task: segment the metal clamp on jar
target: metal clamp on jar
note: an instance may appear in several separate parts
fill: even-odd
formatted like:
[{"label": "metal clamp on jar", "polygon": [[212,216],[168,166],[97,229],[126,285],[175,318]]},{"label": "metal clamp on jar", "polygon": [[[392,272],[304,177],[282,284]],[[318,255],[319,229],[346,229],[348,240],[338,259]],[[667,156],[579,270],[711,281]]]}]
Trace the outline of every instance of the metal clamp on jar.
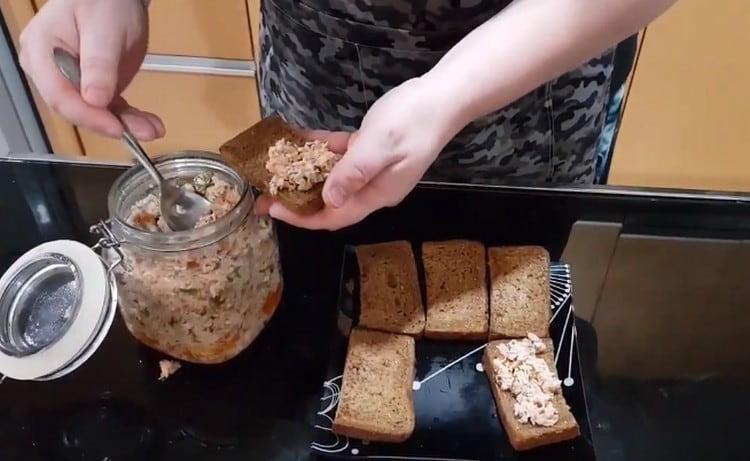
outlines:
[{"label": "metal clamp on jar", "polygon": [[154,193],[154,185],[142,168],[131,168],[113,184],[108,197],[109,220],[91,228],[102,237],[94,248],[69,240],[49,242],[31,250],[16,261],[0,279],[0,373],[15,379],[48,380],[68,374],[88,359],[100,345],[112,324],[116,303],[129,331],[142,343],[178,359],[198,363],[221,363],[237,355],[253,341],[270,319],[280,301],[282,286],[278,247],[271,221],[252,212],[254,200],[251,190],[239,174],[217,155],[196,152],[159,158],[155,164],[166,180],[189,187],[194,178],[215,181],[237,193],[237,204],[216,219],[210,219],[193,229],[174,232],[159,231],[156,221],[145,226],[134,221],[134,214]]}]

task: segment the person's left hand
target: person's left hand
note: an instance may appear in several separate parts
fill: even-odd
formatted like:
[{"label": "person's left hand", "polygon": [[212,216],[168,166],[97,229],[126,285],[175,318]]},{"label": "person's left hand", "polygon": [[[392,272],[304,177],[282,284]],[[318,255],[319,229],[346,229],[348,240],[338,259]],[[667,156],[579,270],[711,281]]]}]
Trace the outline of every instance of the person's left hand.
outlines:
[{"label": "person's left hand", "polygon": [[357,223],[378,209],[398,205],[415,186],[446,144],[463,126],[451,109],[455,102],[443,100],[441,91],[423,77],[406,82],[388,92],[371,107],[364,118],[359,131],[355,133],[314,131],[304,133],[308,138],[328,141],[330,149],[345,154],[331,172],[323,188],[324,209],[312,215],[301,215],[293,212],[277,202],[267,205],[270,216],[295,226],[310,229],[335,230]]}]

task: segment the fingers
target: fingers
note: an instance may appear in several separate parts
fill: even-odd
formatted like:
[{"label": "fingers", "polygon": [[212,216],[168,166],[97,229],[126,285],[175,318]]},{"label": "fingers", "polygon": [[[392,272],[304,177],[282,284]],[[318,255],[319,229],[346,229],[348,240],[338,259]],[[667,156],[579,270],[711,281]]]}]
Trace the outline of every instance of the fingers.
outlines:
[{"label": "fingers", "polygon": [[159,117],[152,113],[141,111],[129,105],[118,95],[109,107],[98,107],[87,103],[79,92],[65,78],[55,64],[52,55],[52,50],[58,46],[70,49],[62,44],[53,44],[50,40],[40,39],[27,44],[22,54],[24,70],[31,76],[40,95],[53,110],[77,126],[88,129],[106,136],[116,138],[122,136],[122,125],[110,110],[119,111],[131,132],[142,141],[148,141],[165,136],[166,131],[163,123]]},{"label": "fingers", "polygon": [[116,93],[118,78],[118,68],[125,42],[125,35],[122,29],[115,27],[107,27],[106,18],[101,18],[102,8],[96,8],[92,15],[86,16],[85,22],[81,24],[80,49],[81,84],[81,93],[84,100],[89,104],[96,107],[105,108],[111,103]]},{"label": "fingers", "polygon": [[130,132],[142,141],[150,141],[164,136],[164,127],[158,117],[153,114],[141,111],[129,105],[120,115],[123,122],[127,125]]},{"label": "fingers", "polygon": [[348,150],[358,137],[359,136],[359,132],[356,132],[352,133],[348,140],[347,147],[346,145],[346,150]]},{"label": "fingers", "polygon": [[[57,113],[75,125],[111,137],[119,137],[122,133],[122,124],[110,111],[110,104],[118,102],[120,91],[130,82],[142,59],[147,35],[146,20],[141,7],[133,2],[97,2],[93,1],[69,2],[62,0],[56,2],[47,2],[21,33],[21,47],[19,59],[24,70],[29,76],[44,101]],[[137,137],[147,140],[165,135],[164,125],[155,115],[132,108],[122,103],[124,122]],[[62,75],[53,58],[53,51],[58,46],[79,57],[81,69],[81,88],[77,89]]]},{"label": "fingers", "polygon": [[264,216],[269,214],[270,207],[273,203],[273,199],[266,195],[261,195],[256,199],[254,207],[254,213],[259,216]]},{"label": "fingers", "polygon": [[293,212],[278,202],[274,202],[271,197],[260,197],[256,205],[256,214],[268,214],[272,217],[293,226],[313,230],[337,230],[357,223],[379,209],[397,205],[415,185],[418,179],[412,180],[411,175],[403,175],[406,170],[403,162],[398,162],[388,167],[380,174],[354,195],[342,206],[337,208],[327,206],[315,214],[309,215],[304,215]]},{"label": "fingers", "polygon": [[357,137],[352,137],[345,155],[334,167],[326,181],[323,191],[323,198],[327,206],[334,208],[342,207],[349,199],[387,168],[403,159],[403,155],[398,154],[390,149],[382,149],[379,139],[369,139],[369,135],[359,132]]},{"label": "fingers", "polygon": [[[343,206],[336,208],[327,206],[315,214],[309,215],[304,215],[293,212],[278,202],[274,202],[270,197],[260,197],[256,205],[256,214],[267,214],[276,219],[296,227],[312,230],[336,230],[356,224],[381,208],[395,206],[399,204],[406,195],[415,185],[417,181],[404,176],[400,170],[404,168],[402,163],[397,163],[384,170],[382,174],[377,177],[348,200]],[[399,184],[407,184],[407,188],[399,187]]]},{"label": "fingers", "polygon": [[156,138],[160,138],[165,136],[166,132],[166,128],[163,122],[160,117],[153,113],[139,110],[141,114],[149,120],[154,127],[156,132]]},{"label": "fingers", "polygon": [[120,114],[121,119],[127,126],[130,132],[140,140],[145,141],[150,141],[164,136],[166,131],[163,123],[159,117],[154,114],[140,110],[131,106],[122,97],[117,97],[114,103],[110,105],[111,110],[115,111]]},{"label": "fingers", "polygon": [[41,96],[53,110],[74,124],[111,137],[119,137],[121,133],[121,125],[117,120],[108,110],[88,105],[82,98],[78,90],[73,87],[71,83],[66,80],[54,62],[52,53],[55,46],[59,46],[70,50],[70,48],[47,37],[38,37],[24,45],[22,65],[26,73],[30,75]]},{"label": "fingers", "polygon": [[268,210],[269,215],[275,219],[279,220],[296,227],[312,230],[337,230],[349,226],[362,220],[374,210],[358,200],[352,199],[345,206],[338,208],[325,207],[320,211],[314,214],[308,215],[304,215],[293,212],[278,202],[273,202],[270,206]]},{"label": "fingers", "polygon": [[342,207],[334,208],[327,206],[318,212],[310,215],[304,215],[293,212],[278,202],[272,202],[268,209],[268,214],[275,219],[282,221],[293,226],[313,230],[336,230],[356,224],[367,217],[373,212],[383,207],[383,195],[379,184],[377,188],[368,186],[352,197]]}]

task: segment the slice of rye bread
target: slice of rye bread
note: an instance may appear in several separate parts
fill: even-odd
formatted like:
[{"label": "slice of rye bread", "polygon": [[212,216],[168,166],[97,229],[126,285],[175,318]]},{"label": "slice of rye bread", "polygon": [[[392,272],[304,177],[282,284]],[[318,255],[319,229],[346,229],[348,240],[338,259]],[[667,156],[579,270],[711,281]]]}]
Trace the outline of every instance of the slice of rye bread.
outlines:
[{"label": "slice of rye bread", "polygon": [[488,299],[486,277],[485,247],[481,243],[462,240],[440,242],[425,242],[422,247],[422,258],[425,272],[426,290],[426,316],[425,337],[436,339],[455,339],[478,340],[486,339],[488,332]]},{"label": "slice of rye bread", "polygon": [[358,246],[356,251],[360,275],[360,307],[359,326],[375,330],[419,336],[423,334],[425,323],[425,315],[422,302],[415,258],[410,244],[405,241],[398,241]]},{"label": "slice of rye bread", "polygon": [[[501,357],[497,345],[511,340],[499,340],[490,342],[486,347],[483,358],[483,367],[488,377],[497,408],[497,411],[505,431],[511,444],[515,450],[521,451],[573,439],[580,435],[580,429],[561,392],[555,395],[553,403],[559,414],[559,420],[554,426],[546,427],[522,423],[514,416],[514,405],[515,399],[510,392],[502,390],[495,377],[496,371],[492,360]],[[551,370],[556,373],[554,361],[554,347],[551,340],[545,339],[547,350],[541,355]]]},{"label": "slice of rye bread", "polygon": [[488,262],[490,273],[490,318],[489,335],[490,339],[526,337],[529,332],[543,338],[549,336],[550,304],[549,267],[550,263],[549,254],[544,248],[536,246],[517,246],[488,248]]},{"label": "slice of rye bread", "polygon": [[340,398],[333,425],[333,431],[338,434],[364,440],[387,442],[402,442],[409,438],[414,430],[416,420],[412,392],[412,388],[415,375],[415,340],[410,336],[379,332],[355,328],[351,332],[342,383]]},{"label": "slice of rye bread", "polygon": [[[268,149],[281,139],[286,139],[296,144],[304,144],[305,140],[300,136],[285,122],[279,116],[274,116],[263,119],[225,143],[219,149],[221,154],[236,168],[243,174],[248,183],[259,189],[265,194],[270,194],[269,186],[272,176],[266,167],[269,156]],[[322,209],[324,204],[322,197],[323,182],[306,191],[298,191],[280,190],[275,198],[289,209],[302,214],[310,214]]]}]

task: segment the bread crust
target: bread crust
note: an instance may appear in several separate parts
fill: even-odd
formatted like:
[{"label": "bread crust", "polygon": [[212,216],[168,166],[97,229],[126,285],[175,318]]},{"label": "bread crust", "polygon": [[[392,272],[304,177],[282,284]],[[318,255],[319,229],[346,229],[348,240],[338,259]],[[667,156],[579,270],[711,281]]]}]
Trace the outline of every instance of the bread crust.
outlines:
[{"label": "bread crust", "polygon": [[400,443],[409,439],[414,431],[414,423],[410,429],[401,433],[396,432],[390,433],[381,432],[381,430],[374,425],[357,421],[350,421],[344,418],[341,418],[333,422],[333,432],[337,434],[361,440],[377,442],[396,443]]},{"label": "bread crust", "polygon": [[[240,133],[222,145],[218,151],[244,176],[248,183],[257,188],[263,193],[270,195],[270,190],[269,186],[272,176],[266,167],[269,156],[268,149],[281,139],[286,139],[296,144],[304,144],[305,140],[300,136],[285,122],[279,116],[273,116],[264,119]],[[281,190],[275,197],[278,201],[291,210],[301,214],[311,214],[323,208],[324,204],[322,196],[323,182],[306,191],[297,191]]]},{"label": "bread crust", "polygon": [[[516,419],[513,409],[514,399],[511,393],[501,389],[494,376],[495,370],[492,363],[494,358],[499,356],[496,346],[510,340],[500,340],[490,342],[485,349],[482,362],[495,400],[498,414],[511,445],[515,450],[523,451],[576,438],[580,435],[580,429],[562,394],[556,395],[554,404],[559,413],[560,418],[557,424],[551,427],[535,426],[521,423]],[[547,349],[543,356],[551,370],[555,371],[552,340],[544,339]]]}]

